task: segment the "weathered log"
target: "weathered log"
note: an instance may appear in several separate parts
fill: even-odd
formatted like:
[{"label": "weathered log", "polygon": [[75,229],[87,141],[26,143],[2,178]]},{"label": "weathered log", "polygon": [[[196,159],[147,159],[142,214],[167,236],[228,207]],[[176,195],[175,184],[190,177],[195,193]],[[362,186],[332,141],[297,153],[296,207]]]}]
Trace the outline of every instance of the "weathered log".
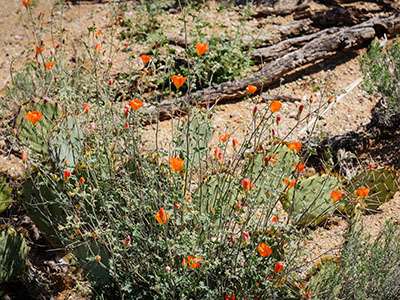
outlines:
[{"label": "weathered log", "polygon": [[387,33],[390,37],[400,32],[400,15],[395,15],[390,17],[381,19],[374,18],[361,24],[346,28],[335,28],[327,29],[324,35],[318,36],[306,44],[301,48],[285,55],[268,64],[259,71],[246,78],[230,82],[223,83],[216,86],[207,88],[176,99],[172,104],[168,101],[161,102],[159,106],[148,108],[148,112],[154,117],[158,117],[161,120],[168,119],[177,112],[182,110],[185,105],[200,105],[207,106],[226,101],[230,101],[242,98],[247,95],[247,86],[250,84],[256,86],[259,90],[272,84],[278,80],[284,75],[298,68],[308,64],[331,56],[335,54],[339,51],[350,49],[360,45],[366,41],[369,41],[376,36],[377,31]]},{"label": "weathered log", "polygon": [[273,7],[269,7],[263,6],[257,9],[253,17],[257,18],[262,17],[264,17],[272,15],[283,16],[292,14],[301,11],[303,11],[309,8],[309,4],[310,0],[304,0],[299,4],[295,6],[288,6],[279,8]]},{"label": "weathered log", "polygon": [[378,15],[384,13],[383,11],[379,10],[369,11],[365,9],[360,9],[352,7],[334,7],[315,11],[308,10],[298,14],[294,15],[294,20],[307,19],[311,19],[313,27],[320,27],[325,28],[331,26],[340,26],[338,25],[350,26],[358,24],[364,22],[373,17],[384,17],[384,15]]},{"label": "weathered log", "polygon": [[375,3],[379,5],[389,11],[398,11],[399,9],[398,5],[396,6],[393,0],[368,0],[364,1],[354,0],[320,0],[318,1],[326,5],[330,5],[341,6],[344,4],[354,3],[358,2],[362,4],[364,2],[370,2]]},{"label": "weathered log", "polygon": [[336,27],[331,29],[327,29],[308,35],[297,37],[283,41],[268,47],[259,48],[253,51],[252,56],[255,60],[264,62],[268,62],[281,57],[302,47],[311,41],[327,34],[331,34],[335,32],[339,32],[341,29]]}]

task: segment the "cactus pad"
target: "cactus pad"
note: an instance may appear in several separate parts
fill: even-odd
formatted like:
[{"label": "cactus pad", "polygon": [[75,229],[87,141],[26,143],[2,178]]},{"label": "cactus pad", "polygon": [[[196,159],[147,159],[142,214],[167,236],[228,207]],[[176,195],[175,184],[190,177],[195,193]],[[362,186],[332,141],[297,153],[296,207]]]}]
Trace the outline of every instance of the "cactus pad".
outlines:
[{"label": "cactus pad", "polygon": [[[26,147],[36,152],[44,155],[48,154],[48,142],[51,135],[51,132],[56,124],[57,120],[61,118],[62,112],[59,105],[55,102],[47,98],[42,99],[36,99],[25,103],[21,106],[14,122],[14,127],[16,130],[17,137],[25,148]],[[33,110],[41,112],[43,116],[39,121],[33,124],[26,118],[25,114],[28,112]]]},{"label": "cactus pad", "polygon": [[27,250],[26,242],[23,236],[18,232],[14,229],[10,227],[10,228],[0,233],[0,284],[2,284],[13,279],[17,276],[22,274],[26,266],[26,262]]},{"label": "cactus pad", "polygon": [[57,233],[57,224],[65,224],[65,214],[57,200],[56,196],[47,185],[37,186],[32,180],[28,180],[23,187],[23,199],[22,204],[27,214],[38,228],[46,239],[55,247],[64,247]]},{"label": "cactus pad", "polygon": [[11,204],[12,200],[12,199],[10,196],[12,192],[12,188],[6,183],[6,179],[4,177],[0,177],[0,213],[1,213]]},{"label": "cactus pad", "polygon": [[68,116],[60,122],[56,131],[54,131],[50,140],[50,144],[52,152],[54,155],[54,159],[57,165],[63,169],[64,169],[64,165],[71,172],[75,167],[81,157],[81,153],[83,152],[83,132],[81,127],[80,122],[76,117],[72,116]]},{"label": "cactus pad", "polygon": [[293,216],[295,222],[305,226],[310,225],[316,226],[330,216],[335,209],[335,204],[330,196],[333,190],[339,190],[341,186],[340,180],[336,177],[326,174],[321,175],[315,175],[298,181],[296,185],[287,191],[286,196],[281,198],[282,205],[287,213]]},{"label": "cactus pad", "polygon": [[368,196],[365,197],[364,202],[365,200],[366,209],[375,210],[384,203],[388,201],[392,198],[399,188],[400,183],[400,179],[398,173],[394,170],[390,168],[379,168],[372,170],[364,170],[359,173],[350,180],[348,187],[351,191],[356,191],[359,187],[368,188],[370,189]]}]

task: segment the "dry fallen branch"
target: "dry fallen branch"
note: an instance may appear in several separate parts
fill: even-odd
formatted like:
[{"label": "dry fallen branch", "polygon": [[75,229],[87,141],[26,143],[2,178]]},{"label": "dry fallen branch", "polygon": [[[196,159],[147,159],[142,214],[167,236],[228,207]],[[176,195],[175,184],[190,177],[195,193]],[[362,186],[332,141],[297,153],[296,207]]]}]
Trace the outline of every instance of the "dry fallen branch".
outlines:
[{"label": "dry fallen branch", "polygon": [[148,108],[148,112],[153,116],[153,121],[156,116],[161,120],[168,119],[177,112],[181,112],[184,105],[197,105],[208,106],[225,101],[230,101],[242,98],[247,95],[247,86],[250,84],[256,86],[259,90],[272,84],[288,73],[301,67],[319,60],[327,58],[341,51],[351,49],[373,39],[379,33],[387,33],[390,37],[400,32],[400,15],[395,15],[387,18],[374,18],[361,24],[346,28],[335,28],[327,29],[324,34],[316,37],[299,49],[288,53],[265,66],[259,71],[246,78],[241,79],[233,82],[227,82],[195,92],[177,99],[172,103],[168,101],[161,102],[159,106]]},{"label": "dry fallen branch", "polygon": [[264,17],[273,15],[282,16],[289,15],[298,12],[303,11],[309,8],[309,4],[310,0],[304,0],[298,5],[291,7],[285,7],[279,8],[262,6],[262,7],[257,9],[253,17],[259,18],[260,17]]}]

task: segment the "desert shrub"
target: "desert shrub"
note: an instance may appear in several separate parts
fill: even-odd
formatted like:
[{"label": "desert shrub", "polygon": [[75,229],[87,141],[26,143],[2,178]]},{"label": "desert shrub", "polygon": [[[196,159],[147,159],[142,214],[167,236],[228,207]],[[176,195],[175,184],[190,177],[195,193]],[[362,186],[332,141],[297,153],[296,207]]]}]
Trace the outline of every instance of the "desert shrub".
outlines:
[{"label": "desert shrub", "polygon": [[[21,150],[27,153],[26,165],[29,178],[24,186],[22,203],[34,222],[52,243],[73,253],[90,280],[96,297],[136,299],[231,299],[237,298],[265,299],[300,298],[305,295],[297,269],[297,259],[302,253],[301,242],[304,236],[304,227],[331,210],[334,205],[331,195],[323,198],[329,203],[309,218],[307,214],[319,205],[319,196],[308,199],[309,207],[292,205],[296,196],[286,197],[287,191],[295,186],[299,177],[297,168],[304,159],[299,153],[302,143],[289,143],[275,138],[276,113],[282,107],[278,101],[254,108],[243,142],[239,143],[232,131],[214,133],[212,111],[204,108],[188,108],[187,117],[172,121],[173,134],[168,139],[169,149],[159,147],[158,124],[144,126],[152,122],[146,111],[153,106],[142,95],[147,83],[145,76],[136,82],[137,87],[129,101],[117,102],[120,83],[110,75],[112,60],[102,49],[101,34],[94,26],[89,28],[83,54],[73,60],[69,59],[64,46],[41,50],[43,44],[39,36],[35,36],[38,49],[32,62],[13,76],[13,85],[8,91],[8,101],[17,103],[20,108],[14,123],[16,140]],[[231,63],[232,56],[220,41],[212,41],[206,53],[199,55],[189,46],[188,53],[194,60],[183,75],[201,85],[211,81],[218,70],[206,62],[206,57],[224,60],[224,66],[231,64],[238,70],[241,62]],[[304,188],[311,188],[320,194],[328,192],[325,187],[327,180],[316,180]],[[168,84],[183,94],[186,89],[171,78],[170,69],[157,75],[168,77]],[[279,203],[284,196],[289,206],[287,219],[277,217]],[[318,114],[328,102],[302,119],[298,113],[299,122]],[[210,146],[211,137],[220,134],[218,145]],[[154,147],[148,147],[148,140],[154,140]],[[26,9],[32,18],[32,11],[29,5]],[[297,216],[292,215],[294,206]],[[157,52],[152,59],[157,60]]]},{"label": "desert shrub", "polygon": [[379,41],[374,40],[371,44],[369,51],[360,59],[361,70],[364,76],[364,83],[363,85],[369,93],[375,93],[385,99],[386,103],[386,107],[385,111],[391,114],[396,114],[400,112],[399,104],[400,94],[400,88],[398,83],[400,68],[400,41],[398,40],[389,43],[383,51]]},{"label": "desert shrub", "polygon": [[[245,42],[242,37],[251,36],[251,32],[243,26],[243,19],[236,25],[232,29],[225,25],[220,25],[218,29],[202,18],[199,12],[202,6],[201,4],[187,5],[182,9],[186,12],[183,18],[179,19],[179,25],[186,29],[185,36],[190,43],[183,49],[177,50],[168,40],[165,36],[168,28],[161,27],[150,30],[146,29],[141,33],[137,31],[148,23],[140,21],[140,18],[124,19],[123,24],[124,28],[121,32],[121,38],[134,42],[138,40],[147,45],[154,46],[147,52],[153,57],[149,65],[149,76],[156,70],[164,69],[166,71],[157,74],[156,78],[151,78],[164,93],[169,93],[171,89],[175,91],[174,86],[169,87],[168,82],[172,74],[180,74],[186,76],[191,86],[183,86],[181,90],[186,92],[189,87],[192,91],[244,77],[250,73],[253,62],[251,56],[253,49],[254,41],[250,40]],[[196,50],[196,43],[207,43],[209,49],[203,54],[199,55]],[[160,4],[153,3],[139,6],[141,9],[156,6]],[[127,79],[137,76],[137,72],[132,72]],[[204,33],[211,30],[216,33],[211,34]],[[149,21],[153,26],[158,23],[154,21]],[[189,26],[188,22],[188,18],[192,19]],[[143,16],[139,9],[138,15]],[[169,26],[177,26],[175,23]],[[158,12],[156,17],[160,18]]]},{"label": "desert shrub", "polygon": [[398,299],[400,295],[400,229],[398,224],[388,221],[383,229],[374,240],[368,235],[357,229],[358,224],[356,224],[349,230],[344,247],[338,260],[329,261],[322,265],[321,269],[317,275],[312,279],[311,294],[319,299]]}]

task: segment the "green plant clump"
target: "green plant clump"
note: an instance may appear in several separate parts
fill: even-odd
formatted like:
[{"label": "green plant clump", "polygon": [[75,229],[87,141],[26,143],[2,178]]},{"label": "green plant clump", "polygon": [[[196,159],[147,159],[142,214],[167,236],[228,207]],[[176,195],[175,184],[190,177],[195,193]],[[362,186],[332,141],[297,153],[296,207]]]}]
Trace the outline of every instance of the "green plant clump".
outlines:
[{"label": "green plant clump", "polygon": [[390,114],[398,114],[400,111],[400,87],[398,83],[398,80],[400,76],[400,42],[399,40],[389,43],[384,51],[382,51],[379,41],[373,40],[369,50],[360,60],[361,70],[364,76],[364,80],[363,87],[370,93],[375,93],[383,97],[387,103],[385,111]]},{"label": "green plant clump", "polygon": [[24,238],[21,234],[11,227],[0,233],[0,284],[2,284],[13,279],[22,274],[26,266],[27,246]]},{"label": "green plant clump", "polygon": [[321,269],[313,279],[309,282],[311,293],[314,298],[324,300],[333,300],[342,299],[355,300],[359,299],[374,300],[400,299],[400,230],[399,225],[388,222],[384,228],[375,239],[357,230],[356,231],[350,230],[351,234],[346,237],[346,242],[340,256],[339,263],[330,261],[322,265]]}]

